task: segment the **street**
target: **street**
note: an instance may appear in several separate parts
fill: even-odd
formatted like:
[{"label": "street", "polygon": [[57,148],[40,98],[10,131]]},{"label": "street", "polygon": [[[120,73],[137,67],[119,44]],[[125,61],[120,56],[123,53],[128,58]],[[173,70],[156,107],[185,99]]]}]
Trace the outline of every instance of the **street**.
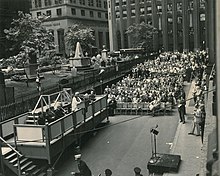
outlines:
[{"label": "street", "polygon": [[[154,116],[156,117],[147,116],[123,115],[110,117],[110,127],[99,130],[96,135],[90,138],[88,142],[83,146],[81,150],[82,158],[87,164],[90,168],[94,176],[96,176],[100,174],[104,175],[104,171],[108,168],[112,170],[114,176],[127,176],[134,175],[133,169],[136,167],[140,167],[144,176],[148,175],[147,164],[152,154],[151,143],[151,138],[150,129],[158,125],[158,129],[159,133],[157,137],[157,153],[169,153],[175,134],[179,119],[176,111],[174,110],[173,114],[169,116]],[[74,160],[74,156],[72,151],[70,151],[65,154],[65,159],[62,159],[62,162],[58,162],[56,169],[56,176],[68,176],[73,171],[78,171],[76,162]],[[120,122],[127,120],[125,121],[127,122],[121,123]]]}]

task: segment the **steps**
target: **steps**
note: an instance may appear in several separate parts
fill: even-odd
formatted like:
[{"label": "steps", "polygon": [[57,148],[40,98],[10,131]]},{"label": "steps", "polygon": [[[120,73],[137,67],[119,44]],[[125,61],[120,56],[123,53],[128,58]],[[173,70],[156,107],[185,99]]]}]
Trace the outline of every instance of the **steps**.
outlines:
[{"label": "steps", "polygon": [[[24,157],[26,156],[21,156],[20,159],[20,164],[21,172],[23,175],[34,176],[46,176],[46,167],[42,168],[41,168],[35,164],[34,163],[31,159]],[[10,169],[16,174],[18,175],[18,160],[17,155],[14,151],[7,147],[4,147],[4,151],[2,155],[3,155],[5,165]]]}]

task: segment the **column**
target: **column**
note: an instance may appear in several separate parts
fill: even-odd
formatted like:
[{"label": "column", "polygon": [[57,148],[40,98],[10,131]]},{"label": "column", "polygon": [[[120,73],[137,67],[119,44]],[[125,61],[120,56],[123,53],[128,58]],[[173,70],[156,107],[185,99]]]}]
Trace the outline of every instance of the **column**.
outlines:
[{"label": "column", "polygon": [[209,21],[208,24],[209,22],[208,31],[209,32],[208,35],[209,39],[208,44],[209,60],[209,61],[211,64],[215,63],[215,35],[214,36],[215,32],[215,21],[214,23],[215,16],[214,12],[215,6],[215,4],[213,0],[207,0],[208,6],[208,16],[207,20]]},{"label": "column", "polygon": [[[220,69],[219,71],[220,65],[220,59],[219,61],[220,53],[220,20],[219,22],[220,15],[220,11],[219,13],[220,7],[220,1],[218,0],[216,0],[215,3],[215,8],[216,6],[215,13],[215,18],[212,20],[216,22],[216,29],[215,27],[216,35],[216,59],[217,77],[217,84],[220,80]],[[217,149],[219,154],[220,142],[219,138],[220,136],[220,119],[219,121],[220,115],[220,110],[219,106],[220,98],[220,88],[218,85],[217,88],[217,120],[217,137],[216,136],[217,144]],[[215,173],[219,173],[220,169],[220,165],[219,158],[218,159],[218,163],[217,168],[218,166],[218,171]],[[207,0],[209,1],[211,0]]]},{"label": "column", "polygon": [[[127,10],[126,8],[127,12],[127,26],[128,28],[131,24],[131,2],[130,1],[132,0],[127,0],[127,5],[126,6]],[[132,37],[128,36],[128,48],[131,48],[131,38]]]},{"label": "column", "polygon": [[98,29],[96,27],[95,32],[95,44],[98,50],[100,49],[99,42],[99,38]]},{"label": "column", "polygon": [[118,49],[117,43],[116,28],[116,23],[115,8],[115,1],[112,0],[108,0],[108,17],[109,31],[109,35],[110,47],[110,51],[113,51]]},{"label": "column", "polygon": [[[155,27],[158,31],[159,29],[159,23],[157,8],[156,1],[152,0],[151,2],[152,12],[152,23],[153,27]],[[158,51],[159,47],[158,34],[159,33],[157,33],[153,35],[153,49],[154,51]],[[146,0],[145,3],[146,5]]]},{"label": "column", "polygon": [[183,10],[182,9],[183,23],[183,50],[184,52],[188,52],[189,50],[189,22],[188,15],[189,17],[188,6],[188,0],[182,0],[182,4]]},{"label": "column", "polygon": [[208,51],[209,36],[209,24],[208,15],[209,17],[208,10],[208,0],[206,0],[205,3],[205,40],[206,44],[205,42],[206,46],[206,50]]},{"label": "column", "polygon": [[120,27],[121,41],[121,48],[124,48],[125,47],[124,42],[124,29],[123,16],[122,1],[123,0],[120,0],[119,3],[120,18],[119,27]]},{"label": "column", "polygon": [[199,10],[200,6],[199,8],[200,5],[199,0],[193,0],[193,20],[194,36],[194,50],[197,51],[195,50],[200,50],[200,30],[199,26],[200,16]]},{"label": "column", "polygon": [[163,0],[162,3],[162,30],[163,34],[162,32],[163,38],[163,43],[164,51],[168,51],[168,31],[167,26],[168,28],[167,21],[167,0]]},{"label": "column", "polygon": [[135,0],[135,23],[138,24],[140,23],[140,0]]},{"label": "column", "polygon": [[178,51],[178,40],[177,25],[177,5],[176,0],[172,0],[172,8],[173,6],[172,13],[173,27],[173,51]]}]

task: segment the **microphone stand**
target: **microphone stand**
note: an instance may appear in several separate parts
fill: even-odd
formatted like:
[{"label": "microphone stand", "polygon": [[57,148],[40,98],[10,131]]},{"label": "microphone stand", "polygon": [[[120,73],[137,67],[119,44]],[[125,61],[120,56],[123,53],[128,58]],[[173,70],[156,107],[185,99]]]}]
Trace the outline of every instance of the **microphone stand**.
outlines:
[{"label": "microphone stand", "polygon": [[157,124],[156,127],[151,129],[150,131],[151,135],[151,144],[152,152],[152,156],[150,160],[150,164],[151,162],[152,164],[157,162],[159,158],[157,155],[157,144],[156,137],[158,134],[160,132],[155,129],[159,126]]}]

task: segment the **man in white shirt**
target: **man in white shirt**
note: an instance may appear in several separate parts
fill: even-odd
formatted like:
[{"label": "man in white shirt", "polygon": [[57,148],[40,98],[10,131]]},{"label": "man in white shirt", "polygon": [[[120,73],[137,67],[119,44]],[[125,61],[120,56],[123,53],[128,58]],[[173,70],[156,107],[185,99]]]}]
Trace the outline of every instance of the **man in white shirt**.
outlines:
[{"label": "man in white shirt", "polygon": [[79,96],[79,92],[76,92],[72,99],[72,102],[71,105],[73,113],[77,108],[77,105],[81,103],[82,101],[80,97]]}]

